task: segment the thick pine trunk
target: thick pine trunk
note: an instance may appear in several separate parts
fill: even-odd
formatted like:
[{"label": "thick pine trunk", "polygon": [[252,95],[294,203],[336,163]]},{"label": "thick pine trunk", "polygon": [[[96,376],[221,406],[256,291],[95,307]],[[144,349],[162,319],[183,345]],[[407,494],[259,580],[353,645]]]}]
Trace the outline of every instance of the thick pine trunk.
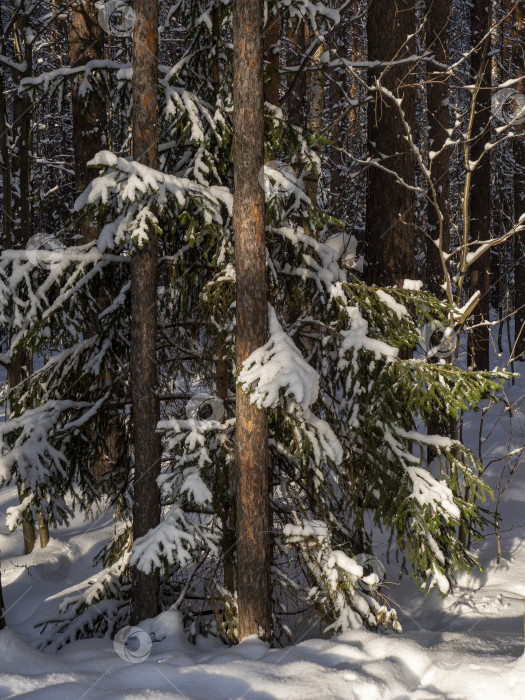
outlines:
[{"label": "thick pine trunk", "polygon": [[[372,165],[369,170],[365,249],[365,276],[368,283],[373,284],[402,286],[404,279],[414,277],[414,207],[415,201],[413,192],[396,182],[393,176]],[[415,32],[415,8],[413,0],[399,0],[387,3],[377,0],[372,0],[369,6],[367,28],[368,36],[369,60],[387,62],[406,58],[414,53],[413,39],[407,42],[407,37]],[[369,108],[368,138],[371,157],[382,159],[383,155],[389,156],[384,164],[410,185],[414,184],[414,157],[405,138],[405,133],[398,110],[391,100],[373,92],[374,99]],[[415,77],[409,73],[413,66],[407,63],[387,68],[381,80],[382,85],[403,100],[402,105],[406,119],[414,134],[415,114],[415,89],[409,86],[415,82]],[[384,69],[380,67],[371,71],[370,81],[377,80]]]},{"label": "thick pine trunk", "polygon": [[[133,251],[131,261],[131,387],[135,462],[133,518],[133,535],[135,540],[143,536],[160,522],[160,500],[157,478],[160,472],[161,445],[156,429],[159,418],[159,402],[157,390],[156,351],[157,319],[157,234],[150,228],[149,240],[142,249]],[[135,0],[134,7],[137,17],[133,40],[133,140],[135,160],[152,168],[158,168],[157,82],[158,60],[158,3],[153,0]],[[140,620],[157,615],[159,611],[159,572],[146,574],[135,569],[133,585],[131,622],[136,625]]]},{"label": "thick pine trunk", "polygon": [[[450,208],[449,204],[450,182],[449,170],[450,166],[450,149],[446,148],[431,161],[431,172],[436,189],[438,206],[442,216],[441,220],[434,206],[428,206],[428,235],[426,249],[426,280],[428,288],[441,299],[444,295],[442,287],[444,276],[442,260],[439,247],[435,242],[441,238],[441,250],[448,254],[450,243]],[[432,67],[427,90],[430,150],[437,153],[441,150],[448,137],[447,131],[450,127],[450,117],[448,100],[449,92],[449,84],[447,76],[439,73],[437,68]],[[427,43],[437,62],[447,65],[448,53],[448,28],[450,12],[450,0],[429,0]]]},{"label": "thick pine trunk", "polygon": [[[491,92],[491,78],[490,40],[481,41],[491,27],[492,5],[485,0],[475,0],[472,6],[472,44],[479,47],[472,57],[471,83],[475,83],[478,75],[482,76],[481,87],[477,94],[476,108],[471,137],[470,161],[475,161],[481,156],[490,140]],[[469,215],[470,223],[470,241],[481,243],[490,239],[491,206],[490,176],[491,172],[489,156],[485,156],[481,163],[472,174]],[[489,320],[490,260],[489,251],[471,266],[469,287],[471,296],[477,291],[481,291],[481,298],[471,319],[474,324]],[[489,331],[486,326],[471,331],[468,344],[469,364],[479,370],[489,370]]]},{"label": "thick pine trunk", "polygon": [[[267,340],[267,294],[265,244],[265,212],[264,193],[258,182],[258,175],[264,164],[263,8],[263,0],[235,0],[233,17],[234,39],[234,201],[233,219],[236,263],[236,363],[239,368],[246,358]],[[270,607],[270,547],[268,429],[266,412],[251,405],[249,397],[236,388],[236,444],[237,560],[238,628],[239,640],[253,634],[269,641],[272,635]]]}]

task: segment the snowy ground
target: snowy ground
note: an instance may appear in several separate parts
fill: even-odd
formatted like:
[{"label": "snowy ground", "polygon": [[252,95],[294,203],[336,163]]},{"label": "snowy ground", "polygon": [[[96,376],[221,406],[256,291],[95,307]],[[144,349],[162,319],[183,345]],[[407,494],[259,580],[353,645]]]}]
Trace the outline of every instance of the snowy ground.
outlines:
[{"label": "snowy ground", "polygon": [[[113,528],[110,518],[85,523],[78,517],[69,529],[55,530],[49,548],[23,557],[21,533],[10,534],[5,527],[5,510],[17,502],[14,490],[0,490],[0,544],[4,592],[9,628],[0,633],[0,698],[18,697],[60,700],[99,700],[108,698],[275,699],[355,698],[359,700],[463,698],[525,699],[524,615],[525,585],[525,473],[524,467],[517,470],[501,501],[502,556],[498,565],[496,538],[491,532],[477,550],[485,571],[462,576],[454,593],[444,600],[434,591],[428,597],[419,593],[410,579],[399,582],[395,565],[387,566],[388,594],[398,609],[403,632],[378,635],[364,631],[351,632],[332,640],[313,638],[315,631],[305,631],[304,640],[285,649],[268,649],[262,642],[250,639],[230,650],[213,641],[203,640],[193,647],[182,633],[176,613],[167,613],[135,635],[128,646],[106,640],[89,640],[72,643],[54,656],[34,650],[38,635],[33,623],[54,613],[61,598],[82,589],[96,573],[91,560]],[[487,427],[494,427],[483,448],[486,461],[494,460],[509,451],[510,420],[514,437],[510,449],[524,445],[519,411],[524,379],[508,393],[516,403],[511,415],[500,407],[490,412]],[[487,471],[491,486],[497,487],[504,462],[494,462]],[[477,441],[478,416],[469,417],[467,434]]]}]

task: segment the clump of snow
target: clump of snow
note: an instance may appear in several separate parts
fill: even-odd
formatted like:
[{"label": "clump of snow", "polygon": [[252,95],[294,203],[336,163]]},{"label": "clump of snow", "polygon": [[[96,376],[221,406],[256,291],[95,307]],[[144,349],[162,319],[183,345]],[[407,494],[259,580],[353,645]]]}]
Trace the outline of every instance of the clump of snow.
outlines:
[{"label": "clump of snow", "polygon": [[342,232],[329,237],[326,241],[325,244],[334,250],[338,262],[343,266],[349,268],[354,268],[357,255],[357,247],[358,243],[356,238],[349,233]]},{"label": "clump of snow", "polygon": [[239,382],[245,391],[250,390],[250,402],[260,408],[276,407],[283,395],[292,396],[297,404],[306,409],[316,401],[319,390],[319,375],[304,359],[292,340],[282,328],[271,305],[268,305],[270,339],[264,346],[254,351],[245,361],[238,377]]},{"label": "clump of snow", "polygon": [[380,340],[371,338],[367,335],[368,331],[368,321],[363,318],[358,308],[349,306],[347,312],[351,323],[350,330],[342,332],[343,339],[340,350],[340,355],[343,356],[347,351],[364,349],[374,353],[376,359],[380,359],[383,356],[392,360],[397,357],[399,350]]},{"label": "clump of snow", "polygon": [[409,313],[405,306],[397,302],[391,295],[380,289],[376,291],[376,293],[379,299],[401,319],[404,318],[410,317]]},{"label": "clump of snow", "polygon": [[329,531],[325,521],[313,520],[306,520],[299,524],[287,523],[283,529],[283,535],[292,543],[301,541],[307,538],[314,538],[321,542],[329,537]]},{"label": "clump of snow", "polygon": [[419,280],[417,280],[405,279],[403,283],[403,289],[414,291],[420,291],[422,290],[424,285],[423,281]]}]

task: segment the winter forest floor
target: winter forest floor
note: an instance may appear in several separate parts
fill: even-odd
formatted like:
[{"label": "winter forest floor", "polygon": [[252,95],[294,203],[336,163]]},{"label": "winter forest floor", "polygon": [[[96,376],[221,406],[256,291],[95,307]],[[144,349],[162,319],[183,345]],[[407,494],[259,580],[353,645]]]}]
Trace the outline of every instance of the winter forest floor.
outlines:
[{"label": "winter forest floor", "polygon": [[[525,698],[524,616],[525,576],[525,466],[517,469],[501,500],[501,558],[497,564],[497,541],[492,529],[487,532],[485,541],[474,546],[485,571],[460,575],[455,592],[443,600],[434,589],[429,596],[420,593],[408,576],[398,581],[399,565],[388,563],[384,590],[398,608],[403,631],[380,635],[365,631],[348,632],[337,638],[323,639],[318,631],[305,626],[298,631],[298,643],[286,648],[270,649],[258,640],[247,639],[237,647],[227,648],[214,639],[198,638],[196,646],[189,643],[174,611],[142,625],[154,637],[152,647],[145,650],[140,639],[134,659],[126,659],[124,651],[109,640],[92,639],[72,643],[53,656],[36,650],[39,633],[34,624],[53,615],[60,600],[84,588],[98,574],[92,565],[93,558],[110,535],[113,525],[110,515],[86,523],[80,515],[69,527],[55,530],[48,548],[22,557],[22,532],[9,533],[5,525],[5,510],[17,501],[14,489],[0,490],[2,580],[9,627],[0,633],[0,698],[16,697],[61,700],[100,700],[108,698],[274,699],[339,698],[365,700],[462,698],[521,699]],[[502,405],[492,407],[485,418],[483,454],[485,464],[524,444],[524,427],[520,421],[520,406],[525,412],[525,378],[520,378],[506,393],[513,407],[512,414]],[[477,447],[480,413],[465,417],[465,438],[473,448]],[[503,462],[494,460],[487,470],[488,480],[497,493]]]}]

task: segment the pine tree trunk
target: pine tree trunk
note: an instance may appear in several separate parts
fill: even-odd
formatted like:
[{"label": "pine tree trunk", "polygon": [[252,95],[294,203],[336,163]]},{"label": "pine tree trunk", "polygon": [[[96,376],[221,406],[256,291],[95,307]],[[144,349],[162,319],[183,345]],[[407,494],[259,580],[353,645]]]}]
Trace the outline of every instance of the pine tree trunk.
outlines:
[{"label": "pine tree trunk", "polygon": [[[482,75],[481,87],[477,94],[475,115],[472,130],[470,160],[475,161],[481,156],[490,140],[491,92],[490,93],[491,79],[490,38],[483,42],[482,40],[491,27],[492,5],[485,0],[474,0],[472,7],[472,44],[479,47],[472,57],[471,82],[475,83],[477,76]],[[472,174],[469,215],[470,241],[484,242],[490,239],[491,207],[491,196],[490,179],[491,171],[489,156],[485,156],[481,163]],[[481,298],[472,316],[473,325],[489,320],[490,262],[490,251],[476,261],[470,268],[470,296],[477,291],[481,291]],[[469,364],[479,370],[489,370],[489,332],[487,326],[470,331],[468,348]]]},{"label": "pine tree trunk", "polygon": [[[81,194],[88,186],[96,174],[94,170],[87,167],[87,163],[100,151],[105,147],[107,122],[106,113],[106,106],[97,91],[91,90],[85,95],[79,95],[79,88],[85,76],[81,75],[73,80],[71,88],[72,104],[73,147],[75,162],[75,183],[77,195]],[[69,22],[69,49],[70,65],[73,67],[84,64],[91,60],[102,60],[104,56],[104,33],[98,20],[98,11],[94,0],[82,0],[71,11]],[[80,231],[83,243],[91,242],[98,237],[98,229],[87,216],[82,223]]]},{"label": "pine tree trunk", "polygon": [[[264,193],[258,182],[258,175],[264,164],[263,7],[263,0],[235,0],[233,16],[234,40],[234,200],[233,222],[235,241],[236,276],[236,364],[239,368],[246,358],[267,340],[267,294],[265,244],[265,212]],[[240,639],[254,634],[268,641],[272,636],[270,605],[270,547],[268,429],[266,412],[251,405],[249,397],[236,388],[236,460],[238,633]]]},{"label": "pine tree trunk", "polygon": [[[516,237],[514,244],[515,271],[514,269],[515,291],[514,309],[516,309],[514,322],[515,326],[515,357],[525,361],[525,232],[520,232]],[[514,221],[518,221],[525,212],[525,122],[520,122],[513,126],[512,130],[521,136],[513,141],[514,157]],[[513,87],[525,95],[525,41],[524,37],[525,23],[525,1],[521,0],[516,6],[514,12],[513,43],[513,68],[515,76],[523,79]]]},{"label": "pine tree trunk", "polygon": [[[79,196],[88,186],[97,173],[87,165],[97,153],[106,147],[107,118],[105,102],[97,91],[93,90],[84,95],[80,94],[79,89],[84,77],[81,76],[73,80],[71,91],[72,95],[72,118],[76,192]],[[104,33],[98,20],[98,10],[94,0],[83,0],[72,11],[69,18],[69,54],[71,66],[82,65],[92,60],[103,60],[105,46]],[[103,427],[103,446],[90,468],[95,478],[100,479],[118,463],[125,449],[124,440],[124,431],[117,418],[111,416]],[[113,298],[113,279],[110,271],[106,270],[101,281],[97,279],[92,293],[101,312],[107,306],[108,300]],[[98,227],[87,214],[80,223],[79,231],[82,243],[86,244],[95,241],[99,234]],[[111,382],[111,372],[105,365],[100,375],[103,382]],[[95,317],[87,330],[90,335],[95,335],[98,331],[97,319]]]},{"label": "pine tree trunk", "polygon": [[[25,249],[32,234],[32,223],[30,190],[31,184],[31,162],[30,158],[31,146],[33,105],[27,93],[21,96],[15,91],[12,108],[13,112],[12,141],[17,147],[13,149],[12,168],[13,177],[11,183],[13,194],[12,227],[11,244]],[[20,11],[20,15],[16,18],[14,35],[15,55],[19,62],[26,61],[26,67],[23,75],[16,73],[14,83],[17,88],[21,79],[32,76],[32,47],[26,44],[27,17]],[[30,371],[30,355],[26,352],[18,352],[12,357],[7,373],[9,389],[13,389],[26,379]],[[24,549],[26,555],[33,550],[36,539],[36,531],[32,516],[26,513],[22,522]],[[11,401],[11,416],[20,415],[22,407]],[[20,502],[30,493],[19,484],[18,491]]]},{"label": "pine tree trunk", "polygon": [[[396,182],[393,176],[372,165],[369,170],[365,248],[365,279],[371,284],[402,286],[404,279],[414,277],[414,208],[415,200],[413,192]],[[398,0],[394,3],[372,0],[369,6],[367,27],[368,35],[369,60],[388,62],[395,58],[399,60],[413,55],[413,40],[407,41],[407,37],[415,32],[415,12],[413,0]],[[393,102],[377,93],[371,93],[374,98],[369,109],[368,139],[371,157],[381,158],[388,155],[385,165],[411,186],[414,182],[415,172],[414,157],[407,142],[399,113]],[[373,82],[385,71],[380,83],[397,97],[403,99],[402,107],[413,134],[415,121],[415,89],[409,86],[415,82],[415,76],[410,74],[413,65],[407,63],[386,69],[380,67],[371,71],[369,82]]]},{"label": "pine tree trunk", "polygon": [[[442,257],[435,241],[441,239],[441,248],[444,253],[448,253],[450,245],[450,208],[449,204],[450,182],[450,148],[442,148],[448,137],[447,131],[450,127],[449,98],[449,85],[447,76],[439,73],[437,68],[430,64],[432,73],[429,77],[427,96],[429,127],[429,138],[430,150],[436,153],[443,149],[440,155],[436,156],[431,163],[431,172],[436,189],[438,206],[442,216],[441,220],[434,206],[429,205],[428,214],[428,235],[426,249],[426,277],[427,287],[440,298],[444,297],[442,286],[444,279]],[[448,26],[450,15],[450,0],[427,0],[430,4],[428,11],[427,45],[438,63],[447,64],[448,56]]]},{"label": "pine tree trunk", "polygon": [[[32,552],[34,548],[36,540],[36,532],[33,519],[30,513],[25,513],[22,522],[22,529],[24,549],[24,554],[28,554]],[[29,494],[29,490],[23,490],[20,485],[17,488],[20,504]]]},{"label": "pine tree trunk", "polygon": [[[351,26],[351,60],[356,62],[360,60],[364,60],[360,22],[356,19],[360,13],[360,0],[354,0],[353,7],[353,20]],[[358,110],[355,106],[351,111],[349,117],[349,128],[348,149],[350,153],[355,154],[356,143],[361,135],[360,121],[358,118]],[[352,74],[351,79],[349,96],[351,100],[355,100],[357,95],[358,85],[358,81],[356,76]]]},{"label": "pine tree trunk", "polygon": [[[15,208],[14,215],[17,226],[16,241],[20,246],[25,248],[28,241],[32,237],[31,174],[32,122],[34,111],[32,99],[27,92],[20,96],[16,94],[13,103],[13,140],[16,144],[13,160],[13,171],[17,186],[13,189],[15,196]],[[26,64],[24,74],[15,73],[15,84],[18,88],[22,78],[32,77],[33,69],[33,54],[32,45],[27,42],[28,19],[24,14],[20,14],[15,23],[15,47],[17,60]]]},{"label": "pine tree trunk", "polygon": [[[156,353],[157,318],[157,266],[158,246],[156,233],[151,228],[148,233],[149,240],[142,249],[133,251],[131,262],[131,362],[130,372],[135,463],[133,517],[133,535],[135,540],[143,536],[160,522],[160,498],[157,480],[160,470],[161,448],[159,436],[155,433],[159,417],[159,402],[157,390]],[[158,118],[157,114],[158,54],[158,3],[154,0],[136,0],[133,6],[137,17],[133,40],[133,140],[135,160],[151,168],[158,168]],[[147,574],[135,569],[133,585],[131,622],[136,624],[143,619],[155,616],[159,611],[159,572]]]}]

